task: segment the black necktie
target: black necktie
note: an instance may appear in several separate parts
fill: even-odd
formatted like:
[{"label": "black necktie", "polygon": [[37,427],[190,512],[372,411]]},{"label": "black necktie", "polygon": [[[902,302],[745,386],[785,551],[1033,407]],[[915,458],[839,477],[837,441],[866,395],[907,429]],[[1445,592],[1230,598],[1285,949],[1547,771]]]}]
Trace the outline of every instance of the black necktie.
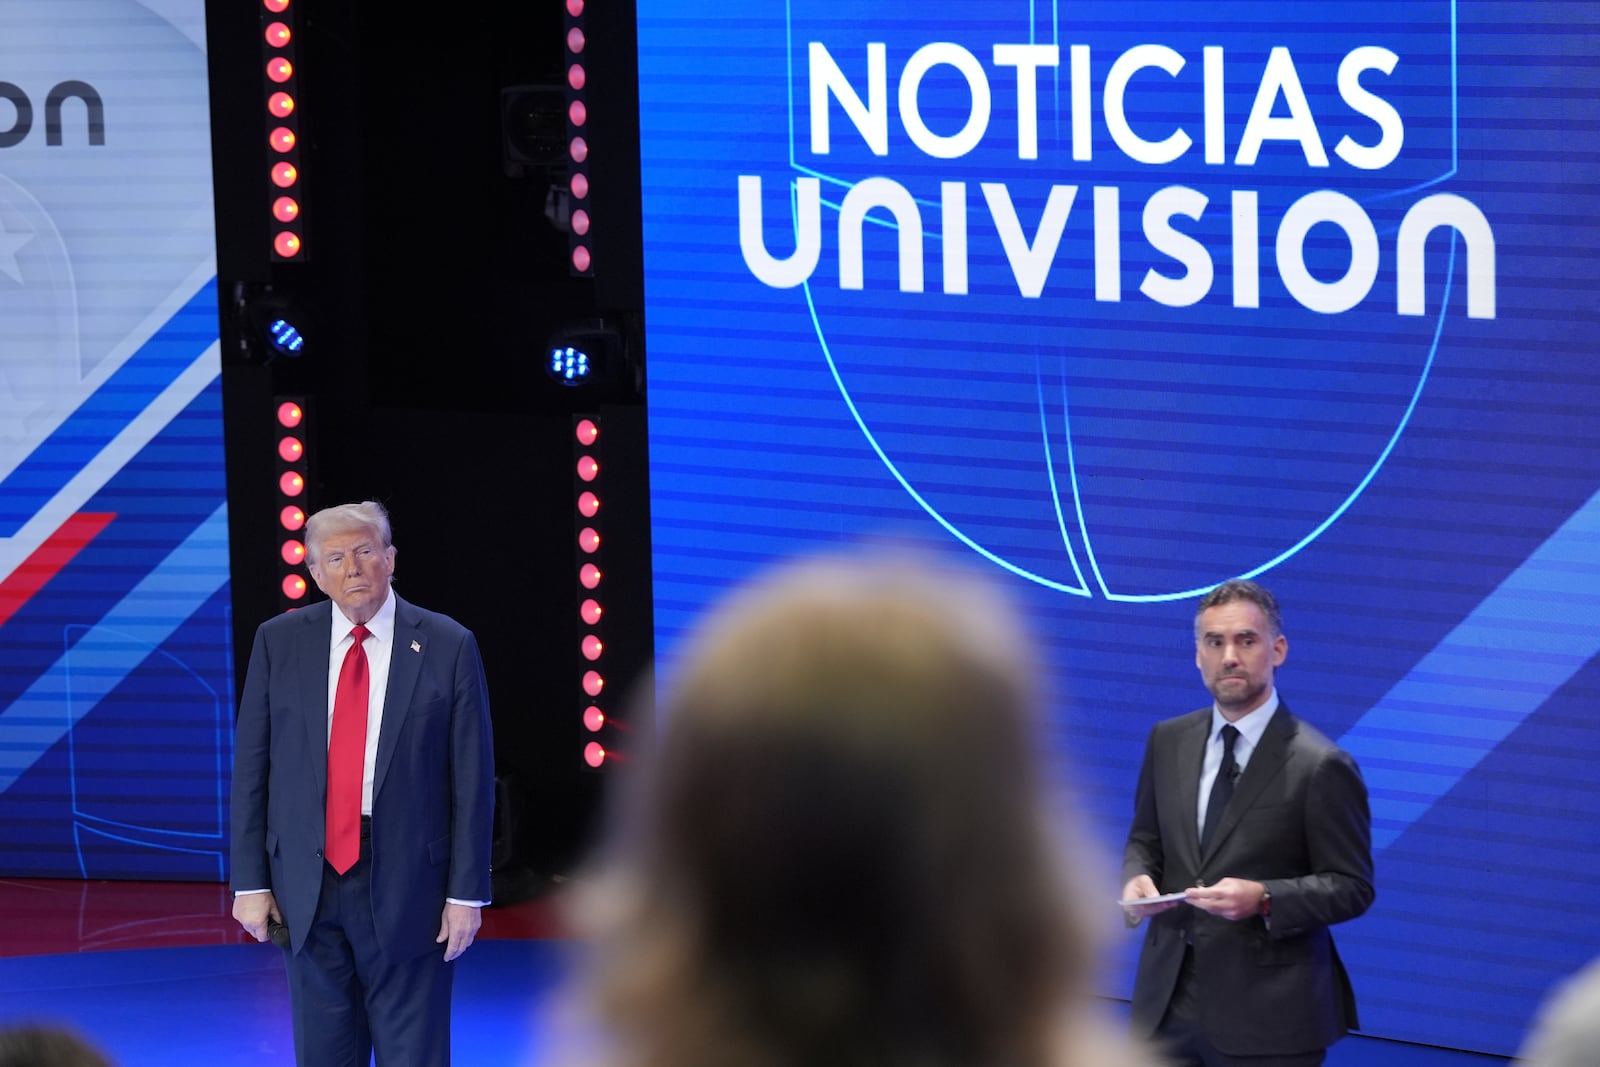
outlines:
[{"label": "black necktie", "polygon": [[1221,765],[1212,786],[1200,841],[1202,853],[1206,849],[1233,793],[1235,781],[1240,773],[1234,755],[1234,746],[1240,732],[1230,723],[1221,729],[1224,751]]}]

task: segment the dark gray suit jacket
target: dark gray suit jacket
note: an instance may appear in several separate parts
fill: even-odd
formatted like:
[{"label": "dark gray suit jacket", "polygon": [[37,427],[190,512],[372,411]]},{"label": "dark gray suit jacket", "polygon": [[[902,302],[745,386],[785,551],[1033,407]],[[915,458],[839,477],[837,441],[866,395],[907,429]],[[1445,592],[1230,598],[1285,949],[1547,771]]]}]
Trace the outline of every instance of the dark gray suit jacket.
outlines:
[{"label": "dark gray suit jacket", "polygon": [[[472,633],[448,617],[416,607],[396,597],[395,633],[376,760],[372,817],[372,898],[377,932],[385,950],[401,960],[441,949],[435,942],[446,897],[474,902],[490,900],[494,776],[488,695],[477,645]],[[322,884],[329,700],[331,601],[322,602],[266,621],[257,632],[237,717],[231,822],[231,884],[235,890],[272,889],[298,952],[314,917]]]},{"label": "dark gray suit jacket", "polygon": [[1184,904],[1150,919],[1134,986],[1131,1017],[1133,1032],[1148,1037],[1159,1025],[1174,991],[1187,940],[1193,943],[1196,988],[1206,1037],[1220,1050],[1231,1055],[1285,1055],[1325,1048],[1358,1024],[1353,991],[1328,927],[1363,914],[1374,898],[1367,790],[1353,759],[1281,703],[1239,779],[1208,850],[1201,854],[1197,824],[1199,780],[1213,710],[1209,707],[1157,724],[1149,735],[1137,790],[1134,818],[1125,849],[1123,881],[1148,873],[1163,894],[1232,876],[1264,883],[1271,896],[1271,917],[1228,921]]}]

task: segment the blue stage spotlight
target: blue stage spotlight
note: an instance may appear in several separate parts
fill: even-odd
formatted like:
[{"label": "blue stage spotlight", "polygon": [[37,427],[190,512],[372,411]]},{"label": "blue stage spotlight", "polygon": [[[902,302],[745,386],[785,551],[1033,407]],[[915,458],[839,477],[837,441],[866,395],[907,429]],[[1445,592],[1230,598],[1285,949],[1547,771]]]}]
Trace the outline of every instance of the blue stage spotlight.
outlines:
[{"label": "blue stage spotlight", "polygon": [[543,350],[543,360],[546,371],[553,380],[566,387],[586,387],[589,392],[604,391],[622,396],[638,394],[642,386],[642,373],[636,355],[623,326],[606,319],[591,319],[559,329],[550,336]]},{"label": "blue stage spotlight", "polygon": [[280,357],[298,358],[313,354],[316,325],[312,312],[306,301],[268,285],[237,283],[234,289],[232,305],[241,349],[247,360],[269,362]]},{"label": "blue stage spotlight", "polygon": [[297,326],[286,317],[277,317],[268,322],[265,327],[268,343],[277,352],[290,357],[302,355],[306,339]]},{"label": "blue stage spotlight", "polygon": [[555,381],[567,386],[578,386],[588,383],[594,370],[594,365],[588,352],[581,348],[569,344],[550,348],[545,369]]}]

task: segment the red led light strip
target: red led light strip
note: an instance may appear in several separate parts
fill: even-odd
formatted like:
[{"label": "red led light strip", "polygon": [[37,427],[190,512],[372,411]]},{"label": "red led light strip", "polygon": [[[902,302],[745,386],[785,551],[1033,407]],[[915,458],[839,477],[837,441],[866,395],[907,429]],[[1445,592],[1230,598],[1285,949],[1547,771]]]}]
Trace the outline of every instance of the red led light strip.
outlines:
[{"label": "red led light strip", "polygon": [[261,0],[261,13],[263,102],[266,134],[267,204],[272,260],[276,262],[302,261],[307,257],[302,216],[303,184],[300,147],[302,119],[295,41],[298,31],[296,15],[297,0]]},{"label": "red led light strip", "polygon": [[280,397],[275,399],[276,499],[279,589],[280,609],[291,610],[306,602],[310,587],[302,531],[307,514],[306,502],[307,482],[306,416],[303,399]]},{"label": "red led light strip", "polygon": [[603,468],[599,459],[600,421],[596,416],[574,416],[574,539],[578,583],[579,615],[576,637],[578,648],[578,695],[584,763],[592,769],[601,769],[616,759],[613,737],[617,725],[609,710],[605,673],[604,608],[602,551],[604,539],[602,532]]},{"label": "red led light strip", "polygon": [[592,277],[594,272],[589,167],[587,87],[588,77],[586,56],[585,0],[565,0],[565,40],[567,120],[567,155],[568,191],[570,196],[569,267],[574,275]]}]

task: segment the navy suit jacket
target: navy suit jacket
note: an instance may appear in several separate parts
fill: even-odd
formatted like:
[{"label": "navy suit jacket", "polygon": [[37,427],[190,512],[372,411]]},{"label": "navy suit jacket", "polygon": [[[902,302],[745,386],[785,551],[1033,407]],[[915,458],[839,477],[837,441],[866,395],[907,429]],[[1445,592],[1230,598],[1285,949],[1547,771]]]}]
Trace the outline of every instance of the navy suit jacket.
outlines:
[{"label": "navy suit jacket", "polygon": [[[394,642],[376,757],[372,806],[372,905],[377,932],[386,952],[401,960],[441,948],[435,943],[446,898],[489,901],[494,784],[491,728],[487,689],[477,645],[472,633],[448,617],[416,607],[396,597]],[[236,890],[272,889],[298,953],[315,914],[322,885],[332,603],[324,601],[264,622],[257,630],[237,718],[231,820],[231,885]]]},{"label": "navy suit jacket", "polygon": [[1148,873],[1162,894],[1232,877],[1262,882],[1271,896],[1271,917],[1229,921],[1184,904],[1150,918],[1135,981],[1131,1014],[1133,1032],[1149,1037],[1158,1027],[1174,992],[1187,943],[1192,941],[1195,984],[1205,1036],[1220,1050],[1231,1055],[1288,1055],[1325,1048],[1358,1024],[1353,990],[1328,927],[1363,914],[1374,898],[1368,796],[1354,759],[1280,704],[1238,781],[1208,849],[1201,853],[1197,823],[1199,783],[1212,712],[1210,706],[1156,725],[1149,736],[1137,790],[1134,820],[1125,849],[1123,881]]}]

